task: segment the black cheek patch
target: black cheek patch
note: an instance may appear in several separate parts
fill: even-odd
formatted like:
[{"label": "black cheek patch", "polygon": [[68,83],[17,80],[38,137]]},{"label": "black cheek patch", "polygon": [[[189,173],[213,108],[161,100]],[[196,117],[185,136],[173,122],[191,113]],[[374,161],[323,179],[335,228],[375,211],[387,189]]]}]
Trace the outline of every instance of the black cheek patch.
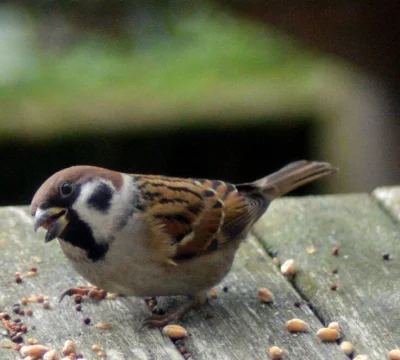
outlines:
[{"label": "black cheek patch", "polygon": [[94,192],[87,201],[88,206],[102,212],[106,213],[110,207],[111,203],[112,195],[112,189],[107,184],[101,183],[96,187],[96,188]]}]

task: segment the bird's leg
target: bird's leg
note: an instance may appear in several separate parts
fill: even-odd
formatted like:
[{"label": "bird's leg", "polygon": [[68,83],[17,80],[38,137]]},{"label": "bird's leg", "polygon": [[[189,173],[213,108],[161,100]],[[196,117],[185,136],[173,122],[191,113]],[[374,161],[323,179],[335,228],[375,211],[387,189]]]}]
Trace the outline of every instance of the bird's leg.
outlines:
[{"label": "bird's leg", "polygon": [[[201,293],[190,299],[185,303],[174,309],[164,314],[160,314],[154,313],[143,321],[141,328],[147,326],[152,328],[157,327],[163,327],[169,324],[176,323],[181,317],[185,313],[192,308],[198,308],[206,302],[207,302],[207,297],[205,293]],[[149,301],[155,301],[153,299]]]},{"label": "bird's leg", "polygon": [[83,296],[87,296],[87,295],[92,298],[95,298],[102,299],[106,296],[107,292],[94,286],[80,286],[75,288],[71,288],[63,292],[61,295],[59,302],[61,302],[65,296],[79,295]]}]

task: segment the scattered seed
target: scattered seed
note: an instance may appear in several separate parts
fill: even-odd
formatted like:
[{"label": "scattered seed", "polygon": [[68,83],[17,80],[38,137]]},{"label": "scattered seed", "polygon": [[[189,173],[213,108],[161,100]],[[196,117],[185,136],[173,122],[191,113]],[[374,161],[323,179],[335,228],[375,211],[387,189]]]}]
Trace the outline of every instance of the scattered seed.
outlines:
[{"label": "scattered seed", "polygon": [[166,325],[162,330],[164,334],[173,339],[179,339],[183,338],[187,336],[187,330],[181,326],[179,325]]},{"label": "scattered seed", "polygon": [[217,297],[217,292],[215,288],[213,288],[209,290],[208,295],[213,298]]},{"label": "scattered seed", "polygon": [[400,351],[399,349],[395,349],[390,351],[389,351],[388,355],[390,360],[400,360]]},{"label": "scattered seed", "polygon": [[107,293],[106,298],[108,300],[115,300],[118,296],[118,294],[116,293]]},{"label": "scattered seed", "polygon": [[98,357],[105,358],[106,357],[106,353],[103,351],[99,351],[97,354]]},{"label": "scattered seed", "polygon": [[33,358],[39,358],[43,356],[49,349],[46,347],[42,345],[36,344],[38,345],[34,345],[22,346],[20,350],[20,354],[25,357],[30,356]]},{"label": "scattered seed", "polygon": [[70,340],[66,340],[62,349],[62,353],[66,356],[71,354],[72,353],[76,353],[76,345],[74,341]]},{"label": "scattered seed", "polygon": [[27,341],[28,344],[31,345],[35,345],[39,343],[38,339],[34,338],[29,338]]},{"label": "scattered seed", "polygon": [[20,305],[18,304],[14,304],[12,308],[13,312],[17,314],[20,312]]},{"label": "scattered seed", "polygon": [[41,303],[45,302],[44,301],[44,297],[42,295],[38,295],[37,297],[36,295],[36,302]]},{"label": "scattered seed", "polygon": [[357,355],[357,356],[352,359],[354,360],[370,360],[370,358],[366,355]]},{"label": "scattered seed", "polygon": [[111,324],[109,323],[101,322],[99,322],[94,325],[96,328],[105,329],[109,329],[111,328]]},{"label": "scattered seed", "polygon": [[21,304],[25,306],[26,304],[27,306],[28,300],[27,298],[26,298],[22,298],[21,300]]},{"label": "scattered seed", "polygon": [[33,277],[37,276],[37,272],[31,271],[27,271],[29,272],[25,275],[29,277]]},{"label": "scattered seed", "polygon": [[97,344],[93,344],[95,345],[92,345],[91,349],[94,351],[98,351],[101,350],[101,345]]},{"label": "scattered seed", "polygon": [[79,295],[75,295],[74,300],[74,301],[76,304],[80,304],[82,302],[83,298],[82,296],[78,294]]},{"label": "scattered seed", "polygon": [[91,321],[92,320],[88,317],[85,317],[83,320],[83,322],[87,325],[89,325]]},{"label": "scattered seed", "polygon": [[225,287],[224,285],[223,290],[226,294],[227,293],[229,289],[226,285]]},{"label": "scattered seed", "polygon": [[338,331],[338,330],[330,328],[322,328],[317,331],[317,336],[324,342],[333,342],[340,338],[340,334]]},{"label": "scattered seed", "polygon": [[267,288],[260,288],[258,291],[258,296],[261,301],[266,303],[270,303],[274,302],[274,296],[272,292]]},{"label": "scattered seed", "polygon": [[15,282],[18,284],[22,283],[22,278],[20,277],[15,277]]},{"label": "scattered seed", "polygon": [[282,264],[281,268],[281,272],[282,274],[287,276],[294,275],[296,272],[296,267],[293,259],[289,259]]},{"label": "scattered seed", "polygon": [[290,332],[296,333],[301,332],[307,332],[309,329],[309,327],[307,323],[300,319],[296,318],[289,320],[286,325],[287,330]]},{"label": "scattered seed", "polygon": [[338,331],[339,333],[340,331],[340,326],[338,322],[330,322],[327,327],[327,328],[332,329],[334,329]]},{"label": "scattered seed", "polygon": [[271,346],[269,350],[269,354],[272,360],[278,360],[282,359],[284,354],[284,350],[276,346]]},{"label": "scattered seed", "polygon": [[338,284],[331,284],[330,289],[330,290],[335,291],[336,291],[338,286],[336,285]]},{"label": "scattered seed", "polygon": [[383,260],[388,261],[392,258],[391,257],[389,253],[386,253],[382,255]]},{"label": "scattered seed", "polygon": [[26,309],[25,310],[25,315],[30,316],[34,315],[33,314],[33,313],[32,309],[28,308]]},{"label": "scattered seed", "polygon": [[294,304],[295,307],[300,308],[301,306],[301,302],[299,301],[295,301]]},{"label": "scattered seed", "polygon": [[50,309],[50,305],[49,301],[45,300],[42,304],[42,307],[45,309]]},{"label": "scattered seed", "polygon": [[332,270],[332,274],[338,274],[338,270],[339,272],[338,268],[334,268],[336,269]]},{"label": "scattered seed", "polygon": [[280,266],[280,259],[277,257],[273,257],[272,259],[272,263],[277,266]]},{"label": "scattered seed", "polygon": [[350,356],[354,353],[354,349],[353,344],[347,341],[343,341],[340,345],[340,349],[347,355]]},{"label": "scattered seed", "polygon": [[79,304],[75,306],[75,310],[79,312],[82,311],[82,306]]},{"label": "scattered seed", "polygon": [[36,263],[41,263],[41,259],[39,257],[35,256],[31,258],[33,259],[32,260]]},{"label": "scattered seed", "polygon": [[317,250],[313,247],[307,247],[306,250],[309,255],[311,255],[315,253],[316,251]]},{"label": "scattered seed", "polygon": [[52,349],[53,350],[50,350],[44,354],[43,359],[44,360],[59,360],[59,356],[56,350]]},{"label": "scattered seed", "polygon": [[338,256],[339,254],[339,247],[335,247],[332,249],[332,253],[334,256]]}]

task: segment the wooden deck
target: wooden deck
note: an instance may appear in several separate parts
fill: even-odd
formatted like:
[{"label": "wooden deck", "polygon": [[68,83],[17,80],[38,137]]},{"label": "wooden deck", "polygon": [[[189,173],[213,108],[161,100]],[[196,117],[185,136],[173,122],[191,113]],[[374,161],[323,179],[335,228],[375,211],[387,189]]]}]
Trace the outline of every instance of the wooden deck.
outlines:
[{"label": "wooden deck", "polygon": [[[26,344],[29,338],[37,339],[41,344],[60,351],[66,339],[77,342],[78,352],[86,359],[100,359],[99,354],[91,349],[93,344],[100,344],[109,359],[115,360],[130,359],[269,359],[268,350],[271,345],[277,345],[286,350],[285,359],[348,359],[336,343],[322,343],[316,335],[317,330],[331,321],[338,321],[342,329],[342,339],[353,343],[356,354],[365,354],[372,360],[388,359],[388,351],[400,347],[400,187],[378,189],[372,194],[360,194],[282,199],[275,201],[268,212],[256,225],[253,233],[243,245],[235,261],[233,270],[217,288],[217,296],[199,311],[192,310],[179,322],[188,330],[189,336],[183,341],[186,352],[157,329],[139,329],[139,323],[149,312],[142,299],[122,297],[97,301],[85,298],[82,304],[82,312],[76,311],[73,299],[69,298],[58,304],[59,295],[69,287],[85,283],[71,268],[56,242],[44,245],[42,232],[32,233],[32,220],[26,207],[9,207],[0,210],[0,312],[7,312],[13,319],[20,318],[28,327],[28,332],[22,336]],[[51,308],[47,310],[37,303],[30,303],[20,309],[32,308],[33,316],[13,314],[13,305],[30,296],[40,294],[48,296]],[[283,276],[270,258],[275,255],[282,261],[293,258],[299,271],[292,282]],[[0,359],[8,360],[22,358],[12,347],[7,332],[1,329],[0,342]],[[310,332],[297,335],[289,333],[285,327],[286,321],[295,317],[302,319],[310,325]],[[256,291],[261,287],[268,287],[275,294],[275,302],[271,305],[260,302]],[[24,276],[21,284],[15,282],[15,272],[26,274],[31,267],[37,267],[37,277]],[[160,299],[161,308],[175,305],[181,299]],[[100,322],[110,323],[110,329],[100,329],[94,325]],[[84,324],[83,317],[90,317],[90,325]],[[333,247],[339,247],[338,256],[332,253]]]}]

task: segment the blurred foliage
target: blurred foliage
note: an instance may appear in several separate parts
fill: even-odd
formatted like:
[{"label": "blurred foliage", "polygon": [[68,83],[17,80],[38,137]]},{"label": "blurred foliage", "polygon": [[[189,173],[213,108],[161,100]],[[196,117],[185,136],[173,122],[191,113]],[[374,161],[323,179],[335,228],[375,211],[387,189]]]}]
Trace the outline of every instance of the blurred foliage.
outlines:
[{"label": "blurred foliage", "polygon": [[13,106],[20,98],[27,98],[31,101],[58,103],[67,105],[73,99],[89,96],[93,98],[106,92],[116,98],[129,98],[133,101],[137,98],[171,96],[171,94],[179,94],[180,99],[196,96],[221,82],[263,77],[271,80],[277,78],[306,86],[308,75],[316,61],[314,57],[288,41],[282,41],[282,37],[270,30],[267,34],[264,29],[243,20],[235,18],[224,12],[202,5],[185,18],[178,18],[171,25],[168,36],[162,35],[152,39],[151,46],[136,46],[137,40],[126,38],[114,38],[106,34],[89,34],[58,52],[36,50],[32,62],[36,66],[29,66],[14,85],[0,87],[0,96],[7,101],[7,106]]}]

